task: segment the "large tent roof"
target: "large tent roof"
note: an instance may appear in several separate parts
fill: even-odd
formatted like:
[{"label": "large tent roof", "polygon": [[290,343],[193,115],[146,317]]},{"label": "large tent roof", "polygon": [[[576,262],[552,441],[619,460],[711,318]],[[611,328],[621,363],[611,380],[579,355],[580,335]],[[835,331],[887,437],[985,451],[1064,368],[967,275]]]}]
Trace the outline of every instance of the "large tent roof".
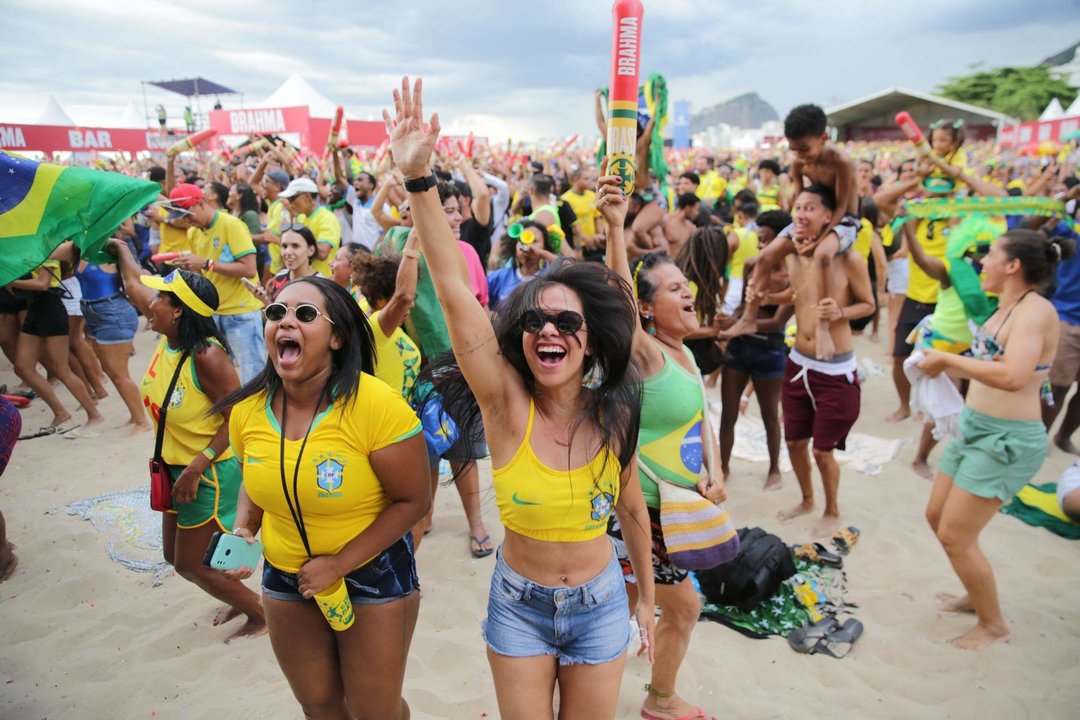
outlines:
[{"label": "large tent roof", "polygon": [[151,81],[150,84],[168,91],[188,97],[197,95],[220,94],[236,94],[238,92],[219,84],[200,77],[195,78],[161,81]]},{"label": "large tent roof", "polygon": [[60,105],[54,96],[50,95],[47,106],[37,120],[37,124],[43,125],[74,127],[75,123],[67,113]]},{"label": "large tent roof", "polygon": [[931,106],[946,107],[961,115],[965,121],[982,120],[984,124],[1008,121],[1007,116],[992,110],[930,94],[894,87],[826,110],[829,124],[837,127],[868,123],[875,123],[881,125],[892,125],[894,121],[891,115],[901,110],[907,110],[916,116],[913,107],[918,106],[925,108]]},{"label": "large tent roof", "polygon": [[299,74],[294,73],[277,88],[274,92],[256,106],[265,108],[307,106],[312,117],[323,118],[332,118],[336,112],[337,104],[332,101],[315,88]]}]

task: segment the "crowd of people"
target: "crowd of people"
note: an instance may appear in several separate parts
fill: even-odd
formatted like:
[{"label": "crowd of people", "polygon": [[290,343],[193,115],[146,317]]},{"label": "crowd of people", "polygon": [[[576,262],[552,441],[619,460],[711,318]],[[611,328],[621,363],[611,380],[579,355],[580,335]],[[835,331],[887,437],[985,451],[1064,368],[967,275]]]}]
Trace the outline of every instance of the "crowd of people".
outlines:
[{"label": "crowd of people", "polygon": [[[302,164],[283,142],[254,138],[230,155],[175,155],[164,166],[127,166],[161,185],[161,199],[124,223],[110,242],[111,264],[89,264],[66,242],[37,270],[0,291],[0,346],[28,391],[49,404],[53,422],[31,436],[93,431],[106,377],[124,401],[134,433],[157,429],[156,450],[172,479],[172,509],[162,514],[165,558],[185,578],[225,604],[214,624],[246,618],[232,638],[268,633],[279,664],[307,718],[410,717],[401,689],[421,598],[415,556],[430,528],[441,463],[446,460],[468,521],[468,550],[475,559],[495,555],[483,635],[502,717],[552,717],[556,686],[560,717],[612,717],[631,641],[653,662],[640,713],[650,719],[708,717],[677,690],[677,677],[702,606],[688,571],[669,555],[660,507],[665,488],[675,485],[723,508],[737,424],[754,394],[765,427],[769,458],[763,489],[781,490],[780,445],[785,442],[801,495],[780,522],[821,510],[814,537],[843,532],[837,459],[862,409],[854,336],[888,344],[899,406],[887,421],[902,422],[919,410],[925,423],[912,472],[933,479],[925,515],[966,593],[940,598],[945,610],[976,612],[977,624],[955,644],[976,649],[1008,637],[991,568],[977,541],[988,521],[1039,471],[1057,414],[1080,375],[1080,261],[1073,257],[1079,185],[1074,149],[1049,162],[1003,154],[988,143],[967,143],[959,121],[935,123],[926,148],[910,143],[833,143],[821,107],[800,105],[785,118],[785,144],[744,153],[669,150],[661,177],[650,167],[649,124],[639,124],[637,184],[629,196],[594,153],[565,146],[524,158],[479,145],[472,153],[440,142],[438,117],[423,115],[422,85],[405,80],[385,116],[390,151],[376,159],[334,147],[323,164]],[[264,544],[261,598],[240,582],[256,569],[214,571],[201,561],[216,529]],[[496,548],[482,518],[479,460],[489,456],[504,542]],[[160,338],[140,385],[127,371],[140,314]],[[344,586],[356,621],[344,631],[326,621],[321,597]],[[988,198],[978,217],[921,212],[946,198]],[[1080,402],[1074,394],[1051,441],[1073,454]],[[1080,520],[1080,467],[1059,483],[1062,511]],[[87,415],[79,429],[51,383],[63,382]],[[15,569],[0,515],[0,580]],[[1009,198],[1056,198],[1052,211],[1028,212]],[[931,412],[924,398],[935,393],[952,412]],[[930,452],[949,437],[935,474]],[[718,426],[708,393],[719,384]],[[823,503],[818,504],[813,467],[821,476]]]}]

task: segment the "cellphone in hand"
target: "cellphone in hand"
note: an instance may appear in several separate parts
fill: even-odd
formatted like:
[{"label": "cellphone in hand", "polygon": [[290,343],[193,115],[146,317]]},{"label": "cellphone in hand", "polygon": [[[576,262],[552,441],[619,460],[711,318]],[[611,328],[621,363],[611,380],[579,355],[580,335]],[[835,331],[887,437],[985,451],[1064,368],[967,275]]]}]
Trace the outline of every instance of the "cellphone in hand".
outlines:
[{"label": "cellphone in hand", "polygon": [[232,534],[218,531],[213,534],[203,559],[204,565],[219,570],[233,570],[246,567],[255,569],[262,556],[263,544],[259,542],[249,543],[245,539]]}]

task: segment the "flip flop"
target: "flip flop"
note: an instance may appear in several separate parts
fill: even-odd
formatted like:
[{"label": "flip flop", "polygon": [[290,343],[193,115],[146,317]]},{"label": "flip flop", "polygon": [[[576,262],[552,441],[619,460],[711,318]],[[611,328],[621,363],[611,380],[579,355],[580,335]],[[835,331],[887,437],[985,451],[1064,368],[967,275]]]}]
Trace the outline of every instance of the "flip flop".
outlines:
[{"label": "flip flop", "polygon": [[30,389],[16,389],[6,393],[8,394],[25,398],[28,400],[31,400],[37,398],[36,392]]},{"label": "flip flop", "polygon": [[860,537],[860,532],[858,528],[852,526],[845,529],[841,529],[836,532],[832,538],[832,542],[838,552],[842,555],[846,555],[858,541]]},{"label": "flip flop", "polygon": [[690,713],[679,716],[673,719],[653,714],[643,708],[640,712],[641,717],[647,720],[693,720],[697,719],[716,720],[715,716],[709,716],[701,707],[694,707]]},{"label": "flip flop", "polygon": [[815,563],[838,569],[842,569],[843,563],[842,558],[838,555],[828,551],[822,543],[806,543],[799,546],[792,546],[792,552],[795,557],[806,560],[811,563]]},{"label": "flip flop", "polygon": [[811,654],[822,653],[837,659],[845,657],[850,651],[854,643],[861,635],[864,629],[862,623],[854,618],[849,618],[839,628],[827,633],[825,637],[819,640]]},{"label": "flip flop", "polygon": [[21,435],[18,439],[22,441],[53,435],[57,433],[57,428],[52,426],[40,427],[37,432]]},{"label": "flip flop", "polygon": [[64,434],[64,439],[74,440],[77,439],[92,439],[100,437],[99,433],[87,428],[82,428],[77,426],[69,431],[62,431]]},{"label": "flip flop", "polygon": [[482,549],[476,549],[472,548],[472,543],[481,548],[484,544],[490,542],[490,535],[485,535],[482,539],[470,535],[470,550],[472,557],[477,559],[489,556],[494,552],[494,548]]},{"label": "flip flop", "polygon": [[839,623],[832,617],[825,617],[815,623],[796,630],[789,634],[787,639],[792,648],[797,652],[807,654],[813,654],[820,642],[830,633],[840,628]]}]

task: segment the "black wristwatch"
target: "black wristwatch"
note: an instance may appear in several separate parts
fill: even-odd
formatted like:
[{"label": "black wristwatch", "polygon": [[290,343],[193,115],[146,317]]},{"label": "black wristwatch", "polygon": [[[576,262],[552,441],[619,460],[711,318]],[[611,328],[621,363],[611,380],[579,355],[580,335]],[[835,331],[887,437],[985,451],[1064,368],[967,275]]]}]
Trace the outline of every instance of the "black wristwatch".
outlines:
[{"label": "black wristwatch", "polygon": [[404,181],[404,187],[407,192],[412,193],[421,193],[437,186],[438,180],[433,171],[429,176],[418,178],[406,178]]}]

